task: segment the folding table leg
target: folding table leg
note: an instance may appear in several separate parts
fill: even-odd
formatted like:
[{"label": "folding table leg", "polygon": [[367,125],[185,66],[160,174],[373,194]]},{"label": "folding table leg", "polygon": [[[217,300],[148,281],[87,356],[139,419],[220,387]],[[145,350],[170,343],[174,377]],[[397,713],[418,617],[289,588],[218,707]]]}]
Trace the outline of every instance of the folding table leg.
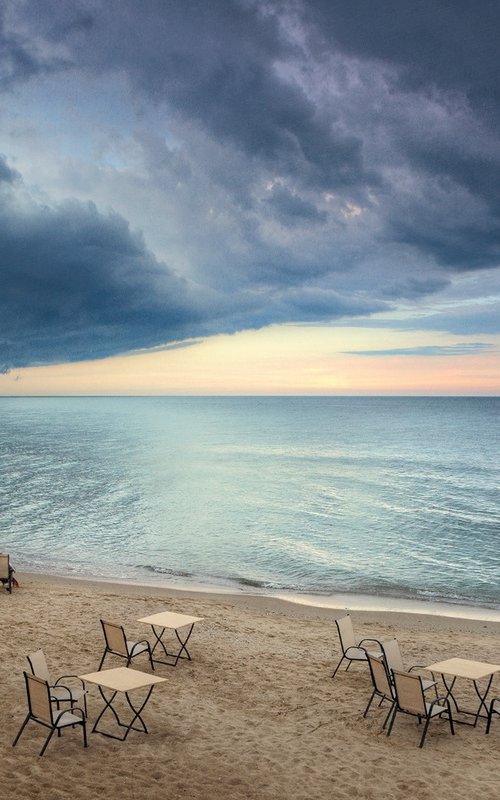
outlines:
[{"label": "folding table leg", "polygon": [[[191,661],[191,657],[187,649],[187,643],[189,640],[193,631],[194,623],[190,627],[187,636],[183,641],[180,636],[177,629],[175,630],[175,634],[179,643],[181,647],[176,657],[176,663],[181,658],[186,658]],[[184,657],[182,654],[184,651],[186,654]]]},{"label": "folding table leg", "polygon": [[152,655],[158,647],[161,647],[166,658],[172,659],[174,661],[168,661],[157,659],[152,659],[156,662],[175,667],[180,659],[192,660],[187,647],[187,643],[190,638],[194,628],[194,622],[190,626],[186,637],[182,639],[177,629],[173,629],[181,649],[176,653],[169,653],[163,641],[163,637],[166,629],[162,627],[159,633],[158,633],[153,624],[151,627],[156,640],[152,649]]},{"label": "folding table leg", "polygon": [[[114,691],[109,700],[100,686],[98,686],[100,693],[105,705],[95,721],[92,731],[108,737],[124,741],[131,730],[138,732],[148,733],[147,728],[141,716],[141,714],[149,699],[154,686],[150,687],[143,702],[138,709],[133,705],[128,692],[124,692],[127,703],[134,714],[129,724],[126,724],[121,721],[119,716],[112,704],[118,692]],[[97,726],[104,714],[108,709],[111,711],[118,726],[126,729],[124,735],[121,736],[101,730],[97,730]],[[138,719],[142,727],[134,727],[134,722]]]},{"label": "folding table leg", "polygon": [[493,673],[489,679],[485,690],[482,695],[475,680],[473,682],[474,688],[480,702],[479,703],[478,709],[475,717],[474,726],[476,726],[478,720],[481,715],[481,708],[484,708],[485,713],[488,718],[489,714],[488,708],[486,704],[486,699],[490,690],[493,678]]}]

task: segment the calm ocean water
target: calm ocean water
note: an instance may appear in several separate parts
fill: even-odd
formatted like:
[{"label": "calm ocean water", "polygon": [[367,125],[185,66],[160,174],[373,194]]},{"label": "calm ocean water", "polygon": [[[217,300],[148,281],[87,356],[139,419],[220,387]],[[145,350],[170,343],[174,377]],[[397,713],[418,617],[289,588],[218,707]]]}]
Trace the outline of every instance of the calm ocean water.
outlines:
[{"label": "calm ocean water", "polygon": [[9,551],[19,569],[147,582],[208,584],[283,593],[354,593],[500,608],[500,398],[147,398],[0,398],[0,548]]}]

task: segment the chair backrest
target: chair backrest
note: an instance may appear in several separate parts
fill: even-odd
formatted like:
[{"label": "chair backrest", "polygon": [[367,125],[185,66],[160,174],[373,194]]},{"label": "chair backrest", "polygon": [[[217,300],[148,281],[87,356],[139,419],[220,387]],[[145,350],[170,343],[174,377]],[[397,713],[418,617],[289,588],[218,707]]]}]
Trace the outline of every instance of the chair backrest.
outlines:
[{"label": "chair backrest", "polygon": [[341,646],[344,653],[348,648],[356,646],[355,636],[350,615],[348,614],[343,617],[335,620],[339,635]]},{"label": "chair backrest", "polygon": [[393,670],[396,695],[399,708],[409,713],[422,716],[426,716],[427,710],[421,678],[417,675],[397,670]]},{"label": "chair backrest", "polygon": [[128,651],[125,633],[123,627],[119,625],[101,620],[101,624],[102,626],[107,648],[118,654],[128,657]]},{"label": "chair backrest", "polygon": [[40,720],[50,725],[53,725],[52,709],[49,686],[46,681],[34,675],[24,672],[30,714]]},{"label": "chair backrest", "polygon": [[50,678],[45,656],[43,650],[39,649],[39,650],[27,656],[28,661],[33,674],[41,679],[50,683]]},{"label": "chair backrest", "polygon": [[373,686],[378,693],[390,698],[394,697],[391,683],[387,667],[383,659],[373,656],[367,651],[367,657],[369,665]]},{"label": "chair backrest", "polygon": [[401,652],[397,638],[393,638],[389,640],[381,643],[382,648],[387,667],[389,671],[396,670],[403,672],[405,670]]},{"label": "chair backrest", "polygon": [[8,580],[9,576],[9,554],[0,553],[0,579]]}]

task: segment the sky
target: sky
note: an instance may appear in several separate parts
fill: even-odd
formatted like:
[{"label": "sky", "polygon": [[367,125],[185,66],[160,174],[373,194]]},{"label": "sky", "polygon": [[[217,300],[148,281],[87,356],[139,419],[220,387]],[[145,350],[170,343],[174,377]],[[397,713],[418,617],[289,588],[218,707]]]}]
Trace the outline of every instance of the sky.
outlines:
[{"label": "sky", "polygon": [[500,383],[500,17],[494,0],[182,0],[0,0],[0,395],[103,394],[331,394],[499,395]]}]

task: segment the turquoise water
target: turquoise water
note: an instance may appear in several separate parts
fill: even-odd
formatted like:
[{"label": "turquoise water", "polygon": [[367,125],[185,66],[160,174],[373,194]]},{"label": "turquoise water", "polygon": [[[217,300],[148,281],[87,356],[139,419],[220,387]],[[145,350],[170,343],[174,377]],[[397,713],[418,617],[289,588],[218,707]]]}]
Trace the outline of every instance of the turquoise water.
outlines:
[{"label": "turquoise water", "polygon": [[368,398],[256,397],[250,398],[0,398],[0,549],[9,550],[19,570],[153,582],[251,587],[258,591],[317,594],[354,593],[500,608],[500,509],[499,492],[500,398]]}]

